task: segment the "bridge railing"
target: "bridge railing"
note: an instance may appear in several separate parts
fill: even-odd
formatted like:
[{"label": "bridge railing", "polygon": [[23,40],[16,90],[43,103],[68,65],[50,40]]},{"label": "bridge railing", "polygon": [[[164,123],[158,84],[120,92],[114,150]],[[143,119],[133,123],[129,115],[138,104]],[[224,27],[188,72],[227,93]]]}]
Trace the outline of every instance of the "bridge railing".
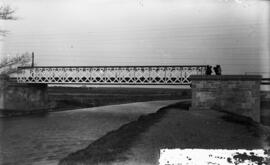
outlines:
[{"label": "bridge railing", "polygon": [[206,65],[196,65],[190,66],[186,66],[59,66],[55,67],[47,66],[23,67],[18,67],[19,73],[18,71],[17,82],[20,83],[37,83],[60,84],[86,84],[117,85],[115,84],[124,85],[188,85],[192,83],[189,79],[190,75],[205,75]]}]

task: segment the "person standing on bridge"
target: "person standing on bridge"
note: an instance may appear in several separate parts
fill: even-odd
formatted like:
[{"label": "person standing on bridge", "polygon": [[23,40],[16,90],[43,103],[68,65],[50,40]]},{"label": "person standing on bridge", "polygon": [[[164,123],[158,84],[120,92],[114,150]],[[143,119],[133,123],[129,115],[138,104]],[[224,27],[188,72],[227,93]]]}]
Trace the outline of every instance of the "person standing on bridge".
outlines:
[{"label": "person standing on bridge", "polygon": [[214,68],[215,74],[217,75],[221,75],[222,70],[221,72],[221,66],[220,65],[216,65]]},{"label": "person standing on bridge", "polygon": [[206,75],[211,75],[212,73],[212,66],[208,65],[206,67]]}]

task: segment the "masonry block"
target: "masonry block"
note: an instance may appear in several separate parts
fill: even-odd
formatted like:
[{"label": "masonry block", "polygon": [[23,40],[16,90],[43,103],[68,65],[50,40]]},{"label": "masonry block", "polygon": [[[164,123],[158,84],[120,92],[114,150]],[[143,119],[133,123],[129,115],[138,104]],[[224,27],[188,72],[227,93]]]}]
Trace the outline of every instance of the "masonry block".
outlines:
[{"label": "masonry block", "polygon": [[230,112],[240,115],[246,116],[251,118],[255,121],[260,122],[260,86],[261,76],[257,75],[223,75],[219,76],[215,75],[204,76],[198,75],[192,75],[190,78],[192,82],[192,109],[196,110],[208,109],[212,109]]},{"label": "masonry block", "polygon": [[6,76],[2,75],[0,75],[0,86],[1,84],[0,91],[0,116],[9,116],[26,114],[44,112],[48,111],[49,107],[48,104],[48,100],[47,85],[45,84],[20,84],[10,80],[10,78]]}]

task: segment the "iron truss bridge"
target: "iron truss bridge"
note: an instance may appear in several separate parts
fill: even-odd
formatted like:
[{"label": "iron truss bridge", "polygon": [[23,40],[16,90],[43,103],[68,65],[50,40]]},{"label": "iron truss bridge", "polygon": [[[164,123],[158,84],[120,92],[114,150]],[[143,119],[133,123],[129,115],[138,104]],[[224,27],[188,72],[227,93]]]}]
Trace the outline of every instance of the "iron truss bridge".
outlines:
[{"label": "iron truss bridge", "polygon": [[192,83],[189,79],[190,75],[205,75],[206,65],[194,65],[192,66],[59,66],[49,67],[45,66],[25,67],[18,67],[19,72],[17,78],[17,83],[35,83],[58,84],[89,84],[98,85],[188,85]]}]

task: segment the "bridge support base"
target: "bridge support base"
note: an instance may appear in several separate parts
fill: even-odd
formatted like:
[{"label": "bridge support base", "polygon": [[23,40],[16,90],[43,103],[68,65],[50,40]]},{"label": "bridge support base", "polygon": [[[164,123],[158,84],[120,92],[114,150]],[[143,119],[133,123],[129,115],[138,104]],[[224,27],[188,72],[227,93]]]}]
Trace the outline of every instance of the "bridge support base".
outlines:
[{"label": "bridge support base", "polygon": [[37,113],[46,112],[49,110],[48,101],[47,84],[21,84],[14,82],[12,82],[10,78],[8,76],[0,75],[0,116],[10,116],[23,115]]},{"label": "bridge support base", "polygon": [[192,84],[192,110],[198,110],[209,109],[225,111],[239,115],[249,117],[255,121],[260,122],[260,86],[261,76],[255,75],[240,75],[206,76],[201,76],[195,75],[190,77]]}]

